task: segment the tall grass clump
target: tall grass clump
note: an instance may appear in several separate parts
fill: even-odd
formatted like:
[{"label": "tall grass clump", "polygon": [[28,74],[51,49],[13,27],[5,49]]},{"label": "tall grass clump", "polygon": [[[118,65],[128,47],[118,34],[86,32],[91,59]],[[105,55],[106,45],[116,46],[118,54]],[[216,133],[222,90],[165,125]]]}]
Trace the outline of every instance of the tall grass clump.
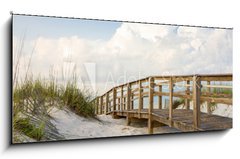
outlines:
[{"label": "tall grass clump", "polygon": [[53,106],[51,102],[53,99],[48,91],[50,86],[52,86],[40,79],[34,80],[31,78],[22,83],[14,88],[13,95],[13,132],[19,132],[25,135],[38,141],[42,140],[46,141],[47,140],[52,140],[63,139],[62,135],[58,133],[58,131],[55,126],[51,122],[50,110]]},{"label": "tall grass clump", "polygon": [[76,83],[74,83],[69,82],[66,86],[61,95],[61,98],[65,105],[78,115],[86,117],[95,117],[95,113],[94,108],[95,108],[95,104],[92,100],[91,96],[86,93],[85,91],[85,95],[79,88],[78,90]]},{"label": "tall grass clump", "polygon": [[58,140],[63,139],[62,135],[58,133],[58,131],[55,126],[51,122],[51,111],[55,106],[59,109],[68,108],[78,115],[89,118],[95,118],[95,112],[94,110],[95,106],[91,96],[87,91],[83,91],[78,88],[76,82],[68,82],[66,86],[57,83],[52,80],[51,81],[47,81],[41,78],[36,79],[30,78],[17,87],[14,88],[13,95],[13,129],[26,135],[38,141],[54,140]]}]

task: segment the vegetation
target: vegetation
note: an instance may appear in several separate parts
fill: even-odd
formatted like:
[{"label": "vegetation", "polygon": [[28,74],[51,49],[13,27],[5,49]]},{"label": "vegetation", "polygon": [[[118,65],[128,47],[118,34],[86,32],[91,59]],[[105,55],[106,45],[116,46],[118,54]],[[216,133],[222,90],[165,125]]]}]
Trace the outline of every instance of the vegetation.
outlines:
[{"label": "vegetation", "polygon": [[23,119],[18,119],[15,123],[15,128],[26,135],[32,138],[38,140],[36,141],[40,141],[43,138],[44,134],[44,130],[45,126],[44,122],[40,122],[42,123],[38,126],[40,127],[36,127],[34,124],[30,123],[30,119],[28,118],[21,118]]},{"label": "vegetation", "polygon": [[183,104],[184,105],[185,104],[185,100],[182,98],[180,98],[173,101],[173,109],[175,109],[179,106]]},{"label": "vegetation", "polygon": [[13,129],[21,132],[29,137],[36,139],[38,141],[44,139],[44,140],[57,139],[62,139],[63,137],[58,133],[56,128],[50,121],[51,117],[50,112],[54,106],[60,108],[66,107],[70,109],[78,115],[86,117],[95,118],[94,107],[95,107],[94,102],[91,102],[92,96],[84,94],[81,90],[77,88],[76,82],[68,83],[66,86],[58,84],[54,81],[48,82],[42,79],[32,80],[32,77],[31,80],[28,80],[14,89],[13,94]]},{"label": "vegetation", "polygon": [[[26,73],[24,77],[20,77],[19,71],[22,60],[24,44],[25,34],[20,41],[19,46],[15,50],[14,54],[13,71],[13,113],[12,111],[13,119],[13,134],[17,132],[21,134],[21,133],[29,137],[38,141],[55,140],[60,140],[65,138],[58,132],[56,127],[51,123],[52,118],[50,114],[51,110],[55,107],[60,108],[69,108],[77,114],[82,116],[91,118],[95,118],[94,107],[95,107],[94,102],[90,102],[92,98],[88,92],[84,90],[81,90],[77,87],[75,75],[66,83],[61,84],[57,82],[56,75],[50,72],[48,77],[44,79],[40,77],[36,78],[31,75],[31,62],[34,52],[36,43],[32,51],[29,59],[25,59],[22,61],[27,61]],[[21,142],[17,136],[13,136],[13,142]]]}]

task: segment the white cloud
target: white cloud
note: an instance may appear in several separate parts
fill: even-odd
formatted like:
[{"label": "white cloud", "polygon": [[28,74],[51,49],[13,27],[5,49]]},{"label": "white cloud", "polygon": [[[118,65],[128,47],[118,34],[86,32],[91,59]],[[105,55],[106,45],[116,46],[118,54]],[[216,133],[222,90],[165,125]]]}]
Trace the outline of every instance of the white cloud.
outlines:
[{"label": "white cloud", "polygon": [[[119,83],[126,82],[122,77],[125,73],[130,79],[143,77],[151,75],[173,74],[216,73],[232,73],[232,30],[202,28],[190,27],[182,27],[159,25],[128,23],[123,23],[116,31],[110,40],[106,41],[98,40],[87,40],[76,36],[72,37],[63,37],[59,39],[53,39],[41,37],[38,38],[36,51],[33,56],[31,69],[34,74],[42,74],[47,76],[51,66],[57,70],[59,77],[62,71],[72,70],[76,65],[76,71],[83,81],[87,81],[88,77],[83,63],[90,62],[96,63],[96,70],[97,88],[100,94],[104,92],[105,84],[110,72],[115,81],[119,81]],[[25,59],[29,56],[29,54],[25,54]],[[25,48],[26,52],[31,49]],[[113,84],[106,87],[109,89]]]}]

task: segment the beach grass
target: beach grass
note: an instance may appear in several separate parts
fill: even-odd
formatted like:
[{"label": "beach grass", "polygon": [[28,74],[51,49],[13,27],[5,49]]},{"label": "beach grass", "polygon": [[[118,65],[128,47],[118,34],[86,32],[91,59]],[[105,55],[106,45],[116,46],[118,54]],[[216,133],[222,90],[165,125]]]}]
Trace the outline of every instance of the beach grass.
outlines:
[{"label": "beach grass", "polygon": [[[12,127],[13,134],[18,133],[23,134],[37,141],[58,140],[64,139],[63,135],[60,134],[57,129],[52,123],[51,120],[55,120],[51,116],[51,111],[55,106],[59,109],[67,108],[71,110],[78,115],[85,117],[91,118],[95,118],[94,110],[95,106],[92,101],[93,97],[88,91],[84,90],[80,90],[77,85],[77,79],[74,71],[71,76],[68,80],[61,83],[57,81],[57,75],[53,73],[53,70],[49,69],[49,76],[42,78],[40,73],[38,77],[34,77],[31,71],[31,64],[37,42],[34,46],[30,54],[31,54],[29,59],[24,59],[23,55],[23,51],[25,46],[25,34],[21,39],[19,43],[14,52],[13,67],[13,76],[12,83],[13,81],[12,116],[13,120]],[[25,74],[20,74],[20,70],[24,65],[27,66]],[[19,142],[17,137],[13,135],[13,142]]]}]

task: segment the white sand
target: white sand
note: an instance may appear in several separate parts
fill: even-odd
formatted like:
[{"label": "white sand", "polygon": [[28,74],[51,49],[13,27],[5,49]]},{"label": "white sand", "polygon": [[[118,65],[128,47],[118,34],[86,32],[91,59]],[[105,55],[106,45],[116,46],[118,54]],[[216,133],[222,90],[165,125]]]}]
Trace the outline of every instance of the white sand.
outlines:
[{"label": "white sand", "polygon": [[[98,118],[102,121],[98,121],[94,119],[87,119],[79,116],[68,110],[61,110],[54,108],[54,109],[50,115],[56,119],[51,122],[58,128],[60,134],[63,134],[66,139],[76,139],[87,138],[104,137],[117,136],[136,135],[140,135],[147,134],[147,128],[148,127],[139,125],[133,126],[126,126],[126,119],[123,118],[119,119],[113,119],[112,116],[108,115],[99,115]],[[154,133],[169,133],[178,132],[178,130],[166,126],[162,127],[154,128]]]}]

